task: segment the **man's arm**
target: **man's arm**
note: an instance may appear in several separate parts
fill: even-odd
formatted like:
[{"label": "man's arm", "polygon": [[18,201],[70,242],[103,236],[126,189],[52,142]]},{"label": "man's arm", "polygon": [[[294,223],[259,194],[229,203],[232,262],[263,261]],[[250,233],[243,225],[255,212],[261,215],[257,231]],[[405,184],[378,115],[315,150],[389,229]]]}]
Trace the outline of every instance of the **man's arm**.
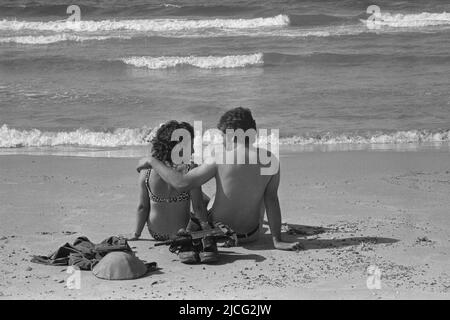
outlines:
[{"label": "man's arm", "polygon": [[266,188],[264,195],[264,202],[266,210],[268,221],[272,236],[274,245],[276,249],[283,250],[294,250],[299,249],[300,245],[298,242],[291,243],[282,241],[281,234],[281,212],[278,195],[278,189],[280,181],[280,170],[278,170],[278,173],[272,176]]},{"label": "man's arm", "polygon": [[186,173],[179,172],[167,166],[159,160],[152,157],[140,160],[138,171],[142,170],[144,168],[153,168],[161,177],[165,181],[180,192],[184,191],[188,191],[195,187],[199,187],[214,177],[216,173],[217,167],[216,163],[210,164],[205,163],[193,169]]}]

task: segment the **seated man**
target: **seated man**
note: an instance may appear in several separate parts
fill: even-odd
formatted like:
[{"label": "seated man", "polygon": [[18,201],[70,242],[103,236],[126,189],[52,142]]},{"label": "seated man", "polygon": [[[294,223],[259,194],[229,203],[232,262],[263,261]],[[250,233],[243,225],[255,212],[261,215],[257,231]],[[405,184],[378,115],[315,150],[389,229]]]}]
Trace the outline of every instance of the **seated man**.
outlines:
[{"label": "seated man", "polygon": [[[216,192],[214,202],[210,211],[212,221],[219,221],[233,228],[237,234],[240,243],[257,240],[261,229],[265,208],[275,248],[282,250],[297,250],[300,244],[281,241],[281,214],[277,192],[280,181],[280,172],[277,159],[277,166],[274,174],[268,175],[261,174],[261,169],[267,166],[260,162],[259,149],[250,147],[252,141],[234,139],[231,150],[226,151],[235,154],[245,154],[245,162],[240,164],[237,160],[232,164],[222,164],[212,161],[208,161],[186,173],[179,172],[172,170],[156,158],[146,158],[141,160],[138,171],[151,167],[168,183],[178,190],[183,191],[198,187],[215,177],[216,181]],[[241,108],[236,108],[226,112],[221,118],[218,127],[225,134],[227,129],[238,130],[256,130],[256,124],[249,109]],[[253,164],[248,159],[256,159]]]}]

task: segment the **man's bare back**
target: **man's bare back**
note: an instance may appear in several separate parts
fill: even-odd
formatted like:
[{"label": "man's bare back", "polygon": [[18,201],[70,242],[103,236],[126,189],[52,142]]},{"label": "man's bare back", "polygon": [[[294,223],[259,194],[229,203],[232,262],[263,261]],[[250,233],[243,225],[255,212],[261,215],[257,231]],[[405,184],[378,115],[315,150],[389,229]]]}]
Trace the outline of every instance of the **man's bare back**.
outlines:
[{"label": "man's bare back", "polygon": [[[247,149],[246,160],[246,164],[218,164],[215,175],[216,185],[216,192],[214,202],[211,210],[214,221],[220,221],[230,226],[239,234],[246,234],[250,233],[260,226],[264,211],[264,193],[271,176],[261,175],[261,164],[248,164],[248,151]],[[237,148],[246,148],[241,146]],[[250,237],[253,239],[257,237]]]}]

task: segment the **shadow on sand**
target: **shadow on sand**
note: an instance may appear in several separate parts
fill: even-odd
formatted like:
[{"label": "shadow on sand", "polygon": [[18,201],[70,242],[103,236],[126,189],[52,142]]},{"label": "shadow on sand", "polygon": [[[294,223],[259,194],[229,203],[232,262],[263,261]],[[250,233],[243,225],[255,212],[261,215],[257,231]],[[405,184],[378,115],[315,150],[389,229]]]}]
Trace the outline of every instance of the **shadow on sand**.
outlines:
[{"label": "shadow on sand", "polygon": [[222,265],[232,263],[238,260],[250,260],[256,263],[266,260],[266,258],[260,255],[256,254],[243,254],[230,251],[224,251],[223,248],[219,247],[220,258],[218,262],[214,263],[214,265]]},{"label": "shadow on sand", "polygon": [[158,266],[156,262],[152,262],[150,263],[146,261],[143,261],[145,264],[147,268],[147,272],[140,278],[144,278],[149,277],[151,276],[164,274],[161,267]]},{"label": "shadow on sand", "polygon": [[[361,243],[369,243],[373,245],[382,244],[391,244],[400,241],[397,239],[382,237],[353,237],[333,239],[306,238],[308,237],[321,234],[328,232],[334,232],[334,234],[339,234],[336,230],[324,227],[289,224],[289,228],[282,228],[285,230],[282,234],[283,239],[290,242],[299,242],[303,249],[304,250],[341,248],[344,247],[361,245]],[[270,250],[274,249],[271,234],[262,234],[256,242],[247,244],[242,244],[243,247],[249,250]],[[269,229],[264,226],[262,231],[265,232]]]},{"label": "shadow on sand", "polygon": [[[334,229],[317,226],[298,225],[298,224],[285,223],[283,224],[282,225],[282,231],[289,235],[310,236],[316,235],[328,232],[332,232],[335,230]],[[268,228],[267,227],[268,224],[265,220],[264,222],[265,226],[264,224],[263,228],[265,232]]]}]

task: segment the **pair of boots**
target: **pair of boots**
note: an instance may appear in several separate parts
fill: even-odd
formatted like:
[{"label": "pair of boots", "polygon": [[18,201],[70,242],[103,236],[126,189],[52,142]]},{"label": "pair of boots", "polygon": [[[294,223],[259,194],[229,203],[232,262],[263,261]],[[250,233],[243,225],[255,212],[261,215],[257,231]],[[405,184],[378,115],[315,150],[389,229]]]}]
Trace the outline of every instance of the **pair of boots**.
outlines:
[{"label": "pair of boots", "polygon": [[[186,264],[207,263],[213,263],[218,261],[219,257],[216,241],[213,237],[209,237],[207,236],[200,239],[194,239],[188,244],[182,245],[179,249],[178,255],[181,262]],[[213,227],[207,223],[202,223],[197,219],[192,216],[185,230],[181,229],[176,235],[183,236],[189,236],[189,233],[197,231],[211,229]]]}]

